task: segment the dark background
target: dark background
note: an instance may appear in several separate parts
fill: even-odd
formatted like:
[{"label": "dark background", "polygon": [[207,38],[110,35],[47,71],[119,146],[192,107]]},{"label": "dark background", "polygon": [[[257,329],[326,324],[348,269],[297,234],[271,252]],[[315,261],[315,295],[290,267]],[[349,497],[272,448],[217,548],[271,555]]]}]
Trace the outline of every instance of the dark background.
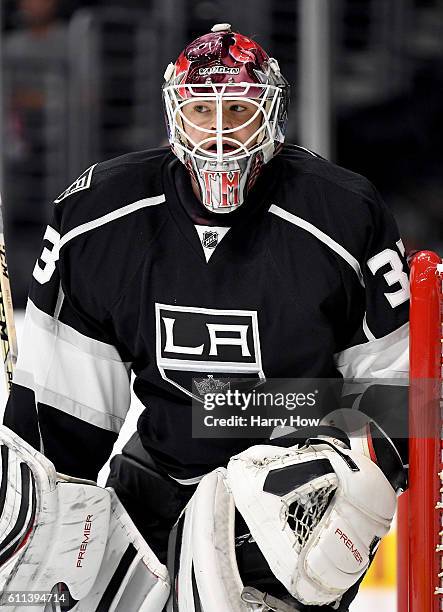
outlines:
[{"label": "dark background", "polygon": [[[127,0],[99,1],[61,0],[4,0],[2,6],[2,146],[3,174],[2,189],[6,221],[6,235],[15,305],[23,308],[29,280],[53,199],[92,163],[132,150],[165,144],[160,90],[164,69],[191,39],[208,31],[215,22],[232,22],[233,29],[255,38],[277,60],[292,86],[291,121],[287,140],[307,146],[300,138],[301,97],[300,85],[300,38],[305,33],[301,15],[301,0],[213,0]],[[331,95],[331,160],[367,176],[375,183],[397,218],[407,250],[430,248],[443,253],[442,109],[443,105],[443,0],[435,0],[326,0],[330,9],[327,17]]]}]

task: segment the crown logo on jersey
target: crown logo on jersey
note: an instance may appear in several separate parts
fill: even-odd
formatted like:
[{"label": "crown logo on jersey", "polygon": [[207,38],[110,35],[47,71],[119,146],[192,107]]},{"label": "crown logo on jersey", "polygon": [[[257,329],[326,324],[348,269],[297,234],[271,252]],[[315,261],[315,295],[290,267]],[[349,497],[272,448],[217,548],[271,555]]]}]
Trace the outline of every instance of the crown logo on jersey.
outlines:
[{"label": "crown logo on jersey", "polygon": [[214,231],[206,231],[203,233],[202,240],[202,245],[207,248],[213,249],[217,246],[218,242],[218,232]]},{"label": "crown logo on jersey", "polygon": [[230,382],[224,383],[222,380],[213,378],[213,375],[208,375],[207,379],[194,379],[195,385],[199,394],[203,396],[208,393],[213,393],[217,392],[222,393],[230,389]]}]

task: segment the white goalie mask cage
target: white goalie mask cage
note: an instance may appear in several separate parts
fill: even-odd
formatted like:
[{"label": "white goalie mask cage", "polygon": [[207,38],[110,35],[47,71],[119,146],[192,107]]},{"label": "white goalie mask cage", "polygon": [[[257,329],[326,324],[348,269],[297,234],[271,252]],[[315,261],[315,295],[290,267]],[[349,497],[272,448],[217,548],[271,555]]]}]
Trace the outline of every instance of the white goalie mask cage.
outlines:
[{"label": "white goalie mask cage", "polygon": [[[228,29],[217,31],[201,37],[186,47],[175,64],[171,64],[166,68],[163,98],[169,140],[173,152],[186,167],[199,188],[202,203],[210,211],[219,213],[230,212],[241,205],[263,166],[274,156],[284,142],[289,98],[289,85],[282,75],[277,60],[268,57],[259,45],[239,34],[233,33]],[[246,103],[254,107],[245,120],[234,124],[226,109],[233,105],[241,106]],[[205,105],[209,111],[210,119],[198,124],[189,117],[189,105]]]}]

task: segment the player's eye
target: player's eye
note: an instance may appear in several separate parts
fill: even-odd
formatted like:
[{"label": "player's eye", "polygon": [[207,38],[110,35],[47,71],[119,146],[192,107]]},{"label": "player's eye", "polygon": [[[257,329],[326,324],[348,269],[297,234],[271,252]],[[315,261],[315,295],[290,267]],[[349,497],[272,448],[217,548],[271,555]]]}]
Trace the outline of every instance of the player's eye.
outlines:
[{"label": "player's eye", "polygon": [[211,109],[207,106],[202,104],[198,104],[193,106],[193,111],[199,114],[208,113],[206,112],[211,112]]},{"label": "player's eye", "polygon": [[230,104],[229,110],[233,112],[242,112],[248,109],[243,105],[239,104],[232,104],[231,106]]}]

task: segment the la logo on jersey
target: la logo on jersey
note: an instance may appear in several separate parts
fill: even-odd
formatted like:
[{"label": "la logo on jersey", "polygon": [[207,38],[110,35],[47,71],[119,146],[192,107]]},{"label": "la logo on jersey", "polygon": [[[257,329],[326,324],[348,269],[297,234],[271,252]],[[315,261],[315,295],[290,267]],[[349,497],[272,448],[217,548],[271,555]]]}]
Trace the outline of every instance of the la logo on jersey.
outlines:
[{"label": "la logo on jersey", "polygon": [[156,352],[157,364],[162,378],[195,399],[200,399],[205,388],[204,379],[209,384],[223,386],[227,383],[222,379],[244,378],[265,381],[262,365],[257,312],[246,310],[227,310],[169,305],[156,303]]},{"label": "la logo on jersey", "polygon": [[[205,188],[205,204],[210,207],[219,203],[220,207],[234,207],[239,205],[240,201],[239,187],[240,185],[240,170],[220,171],[202,170],[201,174],[204,180]],[[212,182],[216,185],[215,193],[218,194],[217,202],[213,201],[214,195]]]}]

